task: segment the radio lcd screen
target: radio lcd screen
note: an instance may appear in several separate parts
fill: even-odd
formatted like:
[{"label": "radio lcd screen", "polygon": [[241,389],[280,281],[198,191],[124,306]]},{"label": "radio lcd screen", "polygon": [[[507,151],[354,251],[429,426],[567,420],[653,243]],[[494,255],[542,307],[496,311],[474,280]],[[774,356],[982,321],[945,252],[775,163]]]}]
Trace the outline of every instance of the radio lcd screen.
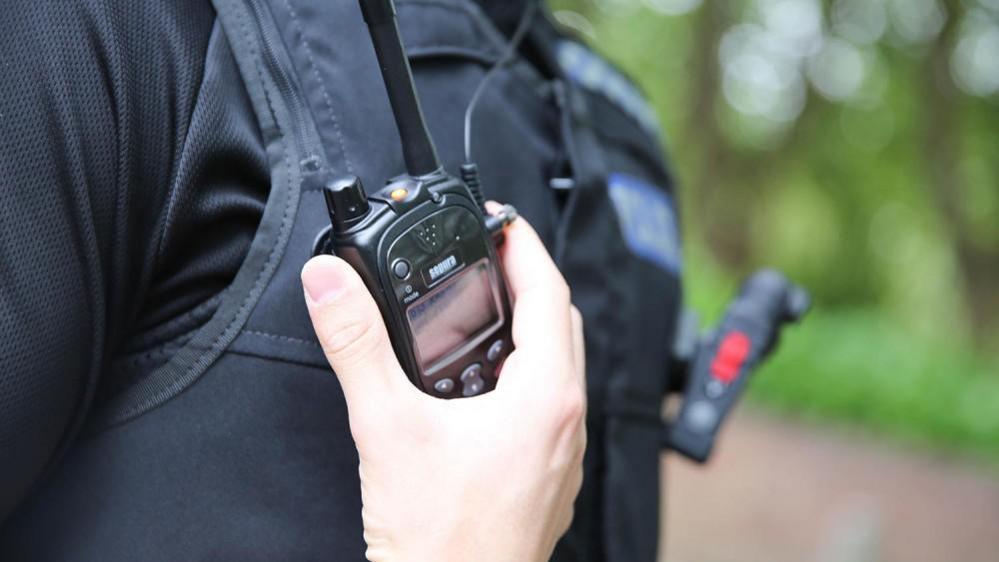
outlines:
[{"label": "radio lcd screen", "polygon": [[500,319],[489,273],[488,262],[482,261],[472,268],[457,275],[419,300],[408,309],[407,314],[421,366],[427,372],[439,360],[457,350],[485,329],[498,323]]}]

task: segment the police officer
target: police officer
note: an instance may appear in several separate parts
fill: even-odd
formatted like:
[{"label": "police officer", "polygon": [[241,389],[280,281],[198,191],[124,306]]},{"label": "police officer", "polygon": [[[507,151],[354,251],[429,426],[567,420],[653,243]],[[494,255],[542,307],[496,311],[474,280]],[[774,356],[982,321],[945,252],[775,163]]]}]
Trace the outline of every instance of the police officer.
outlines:
[{"label": "police officer", "polygon": [[[9,1],[0,24],[0,462],[0,560],[357,560],[370,545],[373,557],[443,552],[425,540],[445,540],[466,560],[470,543],[513,547],[512,558],[542,559],[564,528],[578,481],[581,351],[563,277],[586,324],[587,451],[572,527],[553,554],[555,560],[653,561],[658,531],[659,410],[679,294],[679,267],[669,179],[648,113],[628,82],[592,53],[557,30],[540,10],[515,61],[500,70],[474,116],[471,156],[480,167],[485,195],[517,206],[524,218],[504,255],[517,299],[515,350],[498,391],[479,400],[432,405],[410,391],[385,353],[383,333],[354,277],[331,257],[309,263],[317,234],[328,221],[314,180],[323,172],[352,173],[374,187],[404,169],[398,138],[365,27],[355,2],[321,0]],[[486,72],[502,55],[529,0],[398,0],[399,19],[429,124],[448,170],[464,163],[462,112]],[[479,514],[453,511],[461,498]]]}]

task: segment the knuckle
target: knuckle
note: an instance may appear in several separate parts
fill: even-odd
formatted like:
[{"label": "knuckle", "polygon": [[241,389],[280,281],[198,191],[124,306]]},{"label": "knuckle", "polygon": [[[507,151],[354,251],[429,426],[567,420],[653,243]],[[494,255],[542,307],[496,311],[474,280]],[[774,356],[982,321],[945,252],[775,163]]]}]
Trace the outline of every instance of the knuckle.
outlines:
[{"label": "knuckle", "polygon": [[560,306],[568,307],[571,306],[571,289],[563,276],[557,270],[552,274],[545,285],[548,294],[546,296]]},{"label": "knuckle", "polygon": [[583,485],[585,476],[582,462],[579,462],[573,472],[572,496],[575,498],[577,496]]},{"label": "knuckle", "polygon": [[575,512],[574,511],[574,506],[571,505],[566,509],[564,517],[560,523],[559,528],[559,537],[564,536],[569,530],[574,519]]},{"label": "knuckle", "polygon": [[567,306],[571,306],[571,289],[563,277],[559,275],[553,287],[554,297],[558,299],[559,304],[564,304]]},{"label": "knuckle", "polygon": [[580,311],[576,306],[571,304],[570,307],[570,312],[573,323],[581,330],[584,326],[584,320],[582,315]]},{"label": "knuckle", "polygon": [[576,427],[583,421],[586,411],[586,399],[582,390],[577,387],[573,387],[565,392],[562,397],[559,413],[559,420],[561,425],[572,428]]}]

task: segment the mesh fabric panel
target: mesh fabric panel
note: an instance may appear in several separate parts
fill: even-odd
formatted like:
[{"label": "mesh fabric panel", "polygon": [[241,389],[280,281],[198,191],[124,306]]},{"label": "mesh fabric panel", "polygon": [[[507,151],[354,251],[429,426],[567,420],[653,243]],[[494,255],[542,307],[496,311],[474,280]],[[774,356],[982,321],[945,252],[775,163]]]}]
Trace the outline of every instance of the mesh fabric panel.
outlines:
[{"label": "mesh fabric panel", "polygon": [[[235,70],[206,59],[215,17],[207,1],[140,2],[118,1],[42,2],[15,0],[6,2],[0,24],[0,144],[0,460],[0,521],[5,517],[58,458],[84,420],[87,408],[97,391],[127,384],[109,368],[129,353],[130,377],[156,366],[167,355],[149,353],[194,328],[210,314],[213,298],[229,283],[247,250],[267,196],[267,169],[258,133]],[[157,358],[144,363],[132,360],[135,353]]]}]

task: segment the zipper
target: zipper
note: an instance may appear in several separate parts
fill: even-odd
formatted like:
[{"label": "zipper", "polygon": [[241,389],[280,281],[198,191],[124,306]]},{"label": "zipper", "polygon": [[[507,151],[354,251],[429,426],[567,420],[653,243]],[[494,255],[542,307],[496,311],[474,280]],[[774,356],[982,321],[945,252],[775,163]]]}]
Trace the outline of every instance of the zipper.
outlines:
[{"label": "zipper", "polygon": [[322,170],[324,160],[320,142],[312,136],[314,130],[308,108],[294,79],[290,63],[278,55],[279,49],[283,49],[282,41],[264,0],[244,0],[259,32],[261,52],[261,58],[280,95],[291,117],[294,130],[290,132],[299,158],[300,171],[304,173],[314,173]]}]

